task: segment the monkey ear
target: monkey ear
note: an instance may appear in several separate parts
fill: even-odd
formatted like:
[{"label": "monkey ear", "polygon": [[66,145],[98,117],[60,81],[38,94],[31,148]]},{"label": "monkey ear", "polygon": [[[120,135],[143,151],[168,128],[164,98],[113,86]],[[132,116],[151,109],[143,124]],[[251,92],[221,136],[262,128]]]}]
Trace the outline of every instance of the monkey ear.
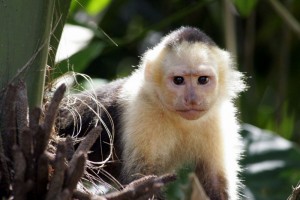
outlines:
[{"label": "monkey ear", "polygon": [[163,57],[163,53],[162,52],[161,47],[156,47],[153,49],[151,49],[146,52],[143,57],[142,60],[141,66],[144,70],[144,77],[146,81],[154,82],[158,83],[161,79],[162,74],[161,71],[161,63],[162,65],[161,58]]},{"label": "monkey ear", "polygon": [[160,85],[162,81],[163,73],[162,75],[162,70],[160,66],[157,66],[160,64],[156,62],[152,62],[151,60],[148,60],[143,63],[144,71],[144,75],[145,81],[152,83],[154,83]]},{"label": "monkey ear", "polygon": [[149,61],[147,62],[146,60],[143,65],[145,66],[143,66],[144,68],[144,76],[146,81],[151,81],[151,80],[152,74],[151,76],[152,73],[151,68],[150,64],[151,65]]},{"label": "monkey ear", "polygon": [[149,50],[145,52],[141,60],[141,62],[140,67],[143,68],[144,73],[144,77],[146,81],[151,81],[152,77],[153,70],[152,63],[154,51],[153,49],[149,49]]}]

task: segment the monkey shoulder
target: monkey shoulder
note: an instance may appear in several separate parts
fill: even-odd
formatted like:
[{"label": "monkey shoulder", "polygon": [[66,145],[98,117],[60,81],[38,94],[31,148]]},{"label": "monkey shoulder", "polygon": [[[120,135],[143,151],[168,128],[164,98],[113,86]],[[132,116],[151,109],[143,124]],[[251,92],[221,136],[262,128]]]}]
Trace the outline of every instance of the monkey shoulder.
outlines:
[{"label": "monkey shoulder", "polygon": [[87,91],[77,94],[73,94],[68,96],[63,99],[62,104],[59,109],[57,126],[58,126],[60,134],[67,135],[71,135],[71,133],[77,132],[81,136],[88,132],[91,128],[100,124],[104,124],[108,125],[111,130],[112,127],[110,119],[112,118],[114,122],[118,120],[119,116],[122,111],[122,106],[119,102],[119,98],[118,95],[127,78],[122,79],[118,79],[107,84],[101,86],[93,90]]}]

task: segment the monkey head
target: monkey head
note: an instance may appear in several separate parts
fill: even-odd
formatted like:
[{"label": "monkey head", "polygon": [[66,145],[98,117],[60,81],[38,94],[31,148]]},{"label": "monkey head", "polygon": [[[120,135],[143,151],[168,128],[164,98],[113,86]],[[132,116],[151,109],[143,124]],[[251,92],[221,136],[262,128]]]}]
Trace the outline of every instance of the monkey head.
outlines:
[{"label": "monkey head", "polygon": [[198,29],[184,27],[164,37],[158,45],[146,53],[143,60],[144,66],[145,80],[150,83],[162,106],[168,110],[176,113],[181,117],[188,120],[194,120],[198,119],[213,108],[218,102],[222,102],[224,98],[232,96],[238,92],[236,88],[239,83],[243,85],[240,79],[241,75],[236,71],[233,68],[229,53],[217,47],[212,40]]}]

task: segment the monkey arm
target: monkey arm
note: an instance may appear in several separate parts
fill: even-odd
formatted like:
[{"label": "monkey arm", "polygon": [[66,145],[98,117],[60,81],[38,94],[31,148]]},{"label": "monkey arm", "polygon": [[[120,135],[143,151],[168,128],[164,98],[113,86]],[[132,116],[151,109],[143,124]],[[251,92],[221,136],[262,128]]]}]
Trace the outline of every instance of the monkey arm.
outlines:
[{"label": "monkey arm", "polygon": [[215,170],[214,171],[214,167],[207,163],[202,161],[198,161],[196,168],[195,173],[203,187],[206,192],[208,197],[212,200],[228,200],[227,183],[225,176],[223,175],[219,172]]}]

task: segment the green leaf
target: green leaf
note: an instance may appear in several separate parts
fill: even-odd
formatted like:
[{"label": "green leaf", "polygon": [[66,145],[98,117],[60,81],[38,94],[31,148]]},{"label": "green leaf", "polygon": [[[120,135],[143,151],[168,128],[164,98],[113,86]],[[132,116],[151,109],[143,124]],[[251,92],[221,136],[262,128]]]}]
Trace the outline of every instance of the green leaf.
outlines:
[{"label": "green leaf", "polygon": [[52,74],[52,78],[54,79],[70,71],[83,72],[91,61],[98,56],[101,51],[103,50],[104,46],[103,42],[96,41],[94,42],[93,42],[88,46],[84,49],[75,54],[69,58],[59,63]]},{"label": "green leaf", "polygon": [[[249,196],[253,195],[254,199],[265,200],[270,200],[268,199],[277,200],[286,199],[290,195],[292,186],[295,186],[300,179],[300,150],[298,146],[287,140],[276,135],[269,131],[263,130],[251,125],[244,124],[242,133],[246,147],[244,159],[242,161],[242,167],[244,171],[242,175],[243,183],[246,185]],[[247,197],[247,192],[244,193]]]},{"label": "green leaf", "polygon": [[245,17],[249,16],[251,14],[257,3],[257,0],[233,0],[233,2],[236,7],[241,15]]},{"label": "green leaf", "polygon": [[178,200],[187,199],[187,196],[189,196],[191,191],[191,187],[192,187],[190,182],[189,175],[193,170],[193,167],[187,165],[187,166],[182,167],[177,173],[177,180],[167,185],[166,194],[168,200]]},{"label": "green leaf", "polygon": [[91,15],[95,15],[99,13],[104,9],[105,9],[107,5],[112,1],[110,0],[90,0],[86,7],[86,11]]}]

